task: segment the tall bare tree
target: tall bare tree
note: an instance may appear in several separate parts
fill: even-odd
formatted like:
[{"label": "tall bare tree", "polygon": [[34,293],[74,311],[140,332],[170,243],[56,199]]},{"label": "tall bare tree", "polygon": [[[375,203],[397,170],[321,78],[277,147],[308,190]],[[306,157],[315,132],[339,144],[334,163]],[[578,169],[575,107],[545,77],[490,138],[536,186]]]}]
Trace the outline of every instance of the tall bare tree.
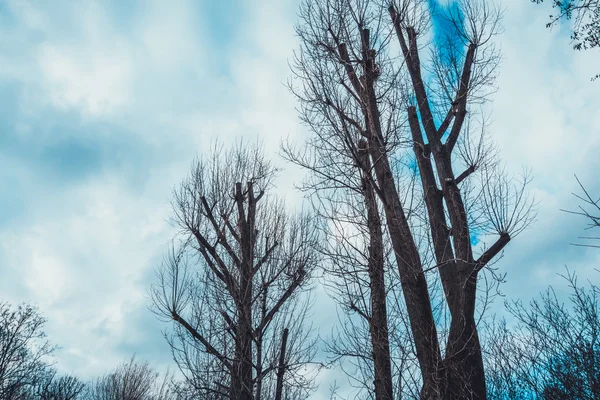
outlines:
[{"label": "tall bare tree", "polygon": [[310,301],[305,292],[318,259],[317,247],[318,237],[312,217],[306,214],[292,215],[287,212],[284,202],[269,194],[277,170],[266,160],[260,146],[248,146],[242,142],[229,151],[218,145],[214,146],[210,155],[195,162],[190,175],[173,194],[174,223],[181,229],[181,245],[174,249],[160,270],[158,283],[151,292],[157,314],[174,322],[174,334],[169,338],[175,359],[192,390],[208,398],[250,400],[274,398],[278,379],[287,398],[301,398],[311,389],[311,376],[301,369],[313,360],[314,340],[310,338],[312,328],[304,323]]},{"label": "tall bare tree", "polygon": [[[384,233],[384,227],[372,182],[354,162],[352,158],[336,151],[344,146],[336,141],[336,133],[322,130],[320,134],[328,134],[331,141],[327,147],[313,140],[299,149],[287,142],[283,147],[284,157],[313,171],[300,188],[309,193],[315,210],[321,221],[320,228],[324,238],[318,248],[328,262],[323,265],[325,286],[341,308],[340,325],[335,330],[326,345],[334,361],[339,362],[353,384],[360,389],[366,389],[379,399],[394,399],[396,394],[413,395],[418,392],[414,380],[414,352],[412,344],[408,339],[403,300],[397,290],[399,282],[392,265],[389,239]],[[366,148],[366,141],[358,143],[358,154],[367,166],[370,162]],[[334,131],[345,127],[331,122],[328,128]],[[415,179],[410,175],[408,184],[415,185]]]},{"label": "tall bare tree", "polygon": [[[495,152],[488,139],[486,120],[478,109],[493,89],[494,71],[500,57],[492,41],[499,30],[500,10],[489,2],[464,0],[446,9],[433,9],[428,1],[305,0],[301,9],[301,21],[297,30],[301,43],[293,68],[296,78],[291,87],[301,103],[301,118],[315,134],[309,143],[316,151],[295,156],[320,179],[320,191],[350,186],[344,180],[358,167],[376,196],[381,213],[397,269],[409,327],[419,367],[422,399],[486,399],[485,375],[476,319],[477,282],[483,270],[533,218],[532,203],[525,193],[526,175],[520,182],[505,175],[495,157]],[[434,276],[440,281],[449,317],[448,332],[439,329],[429,285]],[[400,178],[402,170],[414,171],[420,183],[418,191]],[[383,384],[375,398],[390,398]],[[371,248],[365,267],[374,259],[376,248]],[[479,238],[493,241],[489,246],[475,244]],[[368,210],[368,191],[362,192]],[[370,282],[371,297],[373,293],[375,279]],[[378,372],[375,382],[385,377]],[[434,38],[426,38],[433,30]]]}]

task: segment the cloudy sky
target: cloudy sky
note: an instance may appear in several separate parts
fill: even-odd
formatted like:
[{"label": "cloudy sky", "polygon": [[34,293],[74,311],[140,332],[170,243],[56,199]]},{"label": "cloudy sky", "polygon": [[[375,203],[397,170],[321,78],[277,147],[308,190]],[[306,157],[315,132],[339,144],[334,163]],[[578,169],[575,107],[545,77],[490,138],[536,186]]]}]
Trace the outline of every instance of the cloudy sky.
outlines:
[{"label": "cloudy sky", "polygon": [[[50,2],[46,1],[1,0],[0,9],[0,299],[14,303],[33,302],[48,319],[47,332],[51,340],[63,348],[56,354],[60,369],[88,378],[98,375],[134,353],[162,368],[171,365],[169,352],[160,332],[165,328],[147,309],[147,288],[174,232],[168,223],[170,191],[186,173],[192,159],[216,136],[227,142],[241,136],[262,138],[277,163],[285,165],[276,155],[280,137],[302,138],[308,134],[296,118],[295,101],[283,85],[290,75],[288,62],[297,43],[293,30],[298,0],[111,1]],[[566,28],[545,29],[549,7],[532,5],[528,0],[504,0],[504,33],[497,39],[504,53],[492,112],[492,132],[510,169],[530,168],[535,179],[531,187],[541,204],[536,224],[510,244],[498,267],[508,274],[503,290],[509,298],[527,299],[550,284],[563,284],[555,275],[567,266],[586,278],[597,279],[600,251],[569,246],[583,232],[584,222],[558,210],[575,207],[571,192],[578,190],[573,175],[577,174],[593,193],[600,193],[600,183],[595,175],[600,166],[600,81],[590,83],[590,77],[600,71],[600,53],[572,52]],[[335,310],[325,298],[314,311],[315,324],[328,333]],[[299,200],[290,183],[302,175],[288,168],[279,191],[292,202]],[[328,383],[337,373],[327,370],[315,399],[325,398]]]}]

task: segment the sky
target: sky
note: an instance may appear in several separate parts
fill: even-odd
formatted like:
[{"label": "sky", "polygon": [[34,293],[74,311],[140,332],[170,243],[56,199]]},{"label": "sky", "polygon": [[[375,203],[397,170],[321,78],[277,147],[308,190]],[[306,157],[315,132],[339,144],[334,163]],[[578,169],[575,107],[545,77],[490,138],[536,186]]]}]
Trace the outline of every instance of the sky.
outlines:
[{"label": "sky", "polygon": [[[169,223],[171,190],[186,174],[193,159],[216,138],[228,143],[240,137],[260,138],[276,164],[285,168],[277,190],[292,204],[301,204],[300,196],[292,187],[303,175],[276,155],[281,137],[302,140],[310,134],[298,121],[295,100],[284,85],[290,76],[289,62],[298,43],[293,28],[297,20],[298,0],[156,1],[44,1],[2,0],[0,8],[0,299],[15,304],[26,302],[36,304],[47,319],[46,331],[52,342],[62,347],[56,354],[59,369],[88,379],[103,373],[134,353],[162,369],[173,365],[161,331],[167,327],[148,310],[147,290],[175,232]],[[600,68],[600,53],[572,51],[566,26],[545,29],[550,6],[536,6],[525,0],[502,0],[504,33],[497,39],[503,55],[491,111],[493,138],[509,171],[518,173],[526,166],[534,178],[529,188],[539,201],[538,217],[533,226],[510,243],[497,267],[508,275],[502,290],[508,299],[528,299],[551,284],[564,293],[564,282],[557,276],[567,266],[582,278],[598,281],[599,250],[570,246],[584,231],[585,221],[559,211],[577,206],[571,193],[578,190],[575,173],[592,193],[600,193],[596,172],[600,167],[600,81],[589,82]],[[333,304],[320,288],[313,318],[315,325],[328,334],[336,313]],[[313,399],[325,399],[332,379],[343,379],[337,371],[325,371],[318,379],[323,382]]]}]

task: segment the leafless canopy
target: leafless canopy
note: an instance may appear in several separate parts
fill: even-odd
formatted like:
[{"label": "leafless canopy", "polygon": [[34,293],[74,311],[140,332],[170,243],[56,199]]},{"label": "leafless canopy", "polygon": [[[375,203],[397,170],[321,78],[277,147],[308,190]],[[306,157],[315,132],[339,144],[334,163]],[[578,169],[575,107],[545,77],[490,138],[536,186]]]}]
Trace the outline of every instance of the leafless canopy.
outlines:
[{"label": "leafless canopy", "polygon": [[39,375],[37,381],[32,391],[32,396],[31,400],[77,400],[84,399],[86,384],[77,377],[70,375],[59,376],[56,370],[52,368]]},{"label": "leafless canopy", "polygon": [[35,307],[24,304],[12,309],[8,303],[0,303],[0,399],[26,399],[40,381],[46,374],[49,368],[47,357],[51,355],[55,348],[47,340],[43,328],[46,321],[39,313]]},{"label": "leafless canopy", "polygon": [[[451,3],[447,8],[434,7],[426,0],[306,0],[302,3],[297,31],[301,43],[293,64],[294,79],[289,84],[300,103],[300,116],[313,132],[305,148],[284,144],[284,155],[313,173],[303,188],[313,195],[315,208],[330,221],[326,229],[338,247],[325,250],[332,265],[339,272],[334,284],[343,289],[342,306],[366,320],[365,334],[372,350],[370,378],[361,380],[377,399],[390,399],[393,391],[400,396],[404,379],[394,380],[395,390],[389,390],[389,368],[376,359],[393,357],[394,339],[389,328],[392,317],[382,310],[394,303],[403,304],[411,346],[396,344],[396,348],[413,349],[420,376],[409,379],[420,384],[421,399],[485,398],[486,390],[481,348],[477,331],[477,281],[512,238],[528,226],[534,217],[533,204],[525,189],[529,176],[516,180],[503,173],[490,137],[484,105],[495,90],[495,70],[500,58],[493,41],[500,28],[501,10],[489,1],[465,0]],[[341,260],[351,255],[352,278],[344,277]],[[383,272],[389,262],[395,264],[397,283]],[[444,301],[443,310],[432,296],[440,286]],[[449,327],[444,328],[436,314],[447,310]],[[387,327],[385,339],[373,334],[375,325]],[[387,339],[392,350],[384,350]]]},{"label": "leafless canopy", "polygon": [[504,321],[497,321],[487,326],[486,361],[490,399],[519,399],[526,398],[546,400],[593,399],[600,397],[600,313],[600,290],[597,285],[590,283],[583,285],[578,282],[575,274],[567,270],[563,277],[569,285],[569,295],[565,303],[552,287],[526,305],[521,302],[507,303],[508,311],[516,321],[510,329]]},{"label": "leafless canopy", "polygon": [[[189,389],[204,398],[275,399],[278,375],[282,382],[280,386],[288,398],[304,396],[311,388],[311,375],[304,371],[314,355],[311,327],[305,324],[310,299],[305,293],[318,260],[317,254],[318,235],[312,217],[307,214],[292,215],[287,212],[284,202],[269,194],[276,171],[266,159],[260,147],[241,142],[229,151],[216,144],[208,156],[195,161],[190,175],[173,193],[174,222],[180,229],[180,234],[158,274],[158,281],[151,293],[157,315],[174,322],[174,333],[168,336],[175,360],[185,376]],[[282,347],[282,343],[286,329],[289,333]]]},{"label": "leafless canopy", "polygon": [[128,361],[124,362],[117,367],[114,371],[99,378],[95,381],[89,384],[85,398],[88,400],[174,400],[177,398],[175,392],[171,390],[171,384],[170,375],[166,374],[161,379],[160,374],[153,369],[148,362],[138,361],[133,357]]}]

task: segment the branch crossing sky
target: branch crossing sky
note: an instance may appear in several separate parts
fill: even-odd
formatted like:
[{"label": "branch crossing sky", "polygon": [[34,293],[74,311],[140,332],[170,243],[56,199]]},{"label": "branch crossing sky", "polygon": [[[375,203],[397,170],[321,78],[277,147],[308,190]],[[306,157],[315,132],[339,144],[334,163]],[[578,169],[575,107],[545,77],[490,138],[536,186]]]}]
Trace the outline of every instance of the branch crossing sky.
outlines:
[{"label": "branch crossing sky", "polygon": [[[41,1],[5,0],[0,5],[0,299],[14,303],[33,302],[48,320],[47,331],[50,340],[63,348],[57,352],[58,368],[86,379],[99,375],[134,353],[163,369],[173,364],[161,331],[166,327],[149,312],[146,291],[174,233],[168,222],[170,190],[184,177],[193,158],[218,137],[226,143],[241,135],[251,138],[260,137],[276,163],[285,167],[279,191],[294,204],[301,202],[291,183],[303,176],[298,170],[284,165],[277,153],[280,137],[302,140],[309,134],[298,121],[293,98],[284,85],[290,75],[288,63],[297,44],[293,29],[299,2],[270,0],[252,1]],[[509,246],[497,267],[508,274],[503,290],[507,297],[527,300],[550,284],[563,285],[557,274],[567,266],[584,278],[598,279],[599,251],[568,246],[584,233],[584,221],[560,212],[559,208],[574,208],[575,173],[592,192],[600,195],[600,112],[600,82],[589,82],[600,68],[599,52],[572,52],[566,27],[544,28],[551,9],[522,0],[502,0],[504,33],[497,39],[503,53],[497,92],[490,107],[493,137],[509,170],[518,174],[525,165],[535,177],[531,187],[540,203],[537,222]],[[314,312],[315,325],[326,335],[335,320],[335,307],[320,288]],[[341,385],[345,378],[337,370],[322,372],[322,384],[314,399],[327,399],[328,386],[335,378]]]}]

